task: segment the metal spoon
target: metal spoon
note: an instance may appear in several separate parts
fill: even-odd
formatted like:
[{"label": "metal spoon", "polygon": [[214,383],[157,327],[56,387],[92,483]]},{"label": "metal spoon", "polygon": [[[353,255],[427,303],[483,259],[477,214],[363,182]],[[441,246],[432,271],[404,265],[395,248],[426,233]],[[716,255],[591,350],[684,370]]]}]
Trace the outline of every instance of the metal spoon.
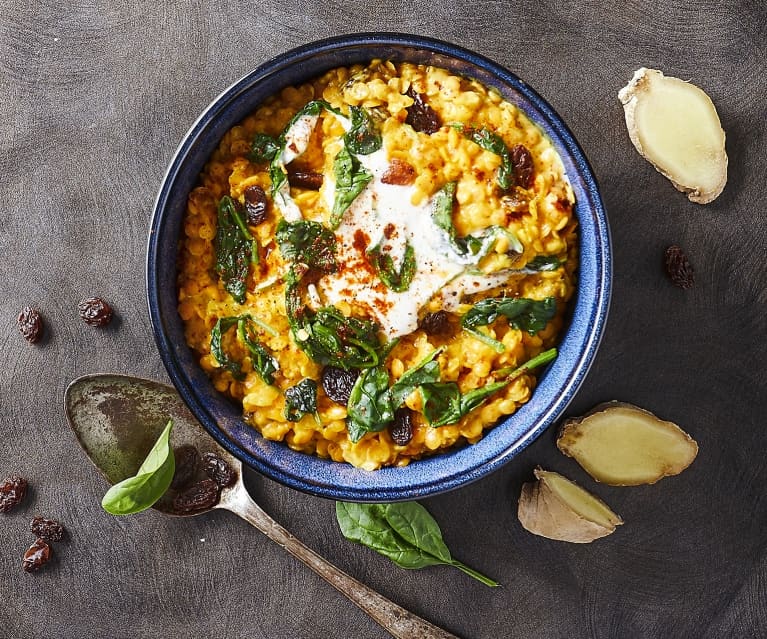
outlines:
[{"label": "metal spoon", "polygon": [[[243,484],[241,463],[222,448],[204,431],[173,388],[154,381],[122,375],[88,375],[73,381],[65,392],[65,410],[70,425],[85,453],[112,485],[135,473],[170,418],[174,424],[171,440],[174,448],[185,445],[195,446],[200,454],[213,451],[230,464],[237,474],[236,484],[222,491],[219,502],[210,509],[228,509],[255,527],[302,562],[348,598],[397,639],[459,639],[404,609],[342,571],[303,544],[262,510],[252,499]],[[152,507],[164,514],[176,516],[169,497],[164,497]]]}]

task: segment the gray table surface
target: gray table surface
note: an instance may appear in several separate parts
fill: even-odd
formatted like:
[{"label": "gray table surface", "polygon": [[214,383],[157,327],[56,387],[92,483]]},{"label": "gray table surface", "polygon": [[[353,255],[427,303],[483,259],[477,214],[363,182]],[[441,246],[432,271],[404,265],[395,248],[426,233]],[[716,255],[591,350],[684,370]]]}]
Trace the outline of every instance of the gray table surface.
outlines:
[{"label": "gray table surface", "polygon": [[[653,486],[620,489],[594,485],[574,462],[557,453],[552,428],[509,465],[473,485],[423,502],[436,517],[455,556],[502,581],[503,588],[491,590],[448,567],[406,571],[339,536],[332,502],[298,493],[250,472],[248,488],[280,522],[337,565],[407,608],[464,638],[767,637],[767,502],[766,498],[767,330],[767,153],[767,13],[761,0],[728,3],[627,0],[623,3],[479,0],[451,2],[234,2],[230,0],[142,2],[0,0],[0,347],[6,359],[0,368],[0,476],[16,470],[35,486],[23,509],[0,517],[0,637],[115,637],[382,638],[388,635],[323,581],[245,523],[224,512],[177,521],[151,512],[127,518],[109,517],[98,505],[106,485],[75,444],[60,407],[67,382],[87,372],[124,372],[164,380],[166,375],[154,345],[143,292],[145,241],[153,199],[175,146],[197,115],[220,91],[261,62],[296,45],[341,32],[387,30],[435,36],[470,48],[516,71],[553,104],[575,133],[596,171],[610,218],[615,256],[614,294],[609,324],[595,364],[567,413],[574,416],[609,398],[630,401],[680,423],[698,440],[701,452],[689,471]],[[731,174],[724,195],[706,207],[690,203],[636,154],[628,139],[616,93],[641,65],[697,82],[713,97],[726,132]],[[529,535],[515,519],[518,491],[536,464],[566,473],[604,498],[627,522],[614,535],[589,545],[568,545]],[[34,512],[58,518],[68,526],[70,540],[57,546],[58,561],[33,577],[20,571],[20,557],[30,541],[28,521]],[[696,287],[686,292],[669,285],[661,267],[663,250],[673,242],[685,247],[696,270]],[[114,304],[118,319],[106,331],[89,328],[76,317],[79,299],[100,294]],[[15,328],[16,314],[27,303],[41,309],[50,335],[36,348],[27,344]]]}]

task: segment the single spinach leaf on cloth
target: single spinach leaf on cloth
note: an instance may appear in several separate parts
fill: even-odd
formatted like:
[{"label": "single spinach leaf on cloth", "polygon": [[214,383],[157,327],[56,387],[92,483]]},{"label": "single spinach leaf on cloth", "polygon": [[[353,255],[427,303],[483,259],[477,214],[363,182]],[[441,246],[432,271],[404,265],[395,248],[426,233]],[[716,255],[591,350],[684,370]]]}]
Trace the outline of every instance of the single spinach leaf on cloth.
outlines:
[{"label": "single spinach leaf on cloth", "polygon": [[305,378],[296,385],[285,390],[285,416],[288,421],[294,422],[299,421],[304,415],[312,413],[319,424],[320,419],[317,413],[317,383],[313,379]]},{"label": "single spinach leaf on cloth", "polygon": [[246,281],[248,275],[250,263],[258,263],[258,242],[249,232],[242,216],[239,203],[228,196],[224,196],[220,201],[218,207],[218,222],[214,245],[216,257],[215,269],[226,289],[238,303],[245,303]]},{"label": "single spinach leaf on cloth", "polygon": [[553,271],[565,264],[566,260],[562,259],[555,255],[539,255],[525,265],[523,269],[538,272]]},{"label": "single spinach leaf on cloth", "polygon": [[333,232],[318,222],[310,221],[287,222],[283,219],[279,223],[276,230],[275,237],[283,257],[287,260],[296,260],[323,273],[334,273],[337,267],[335,258],[336,246],[336,238]]},{"label": "single spinach leaf on cloth", "polygon": [[431,351],[431,352],[413,367],[404,372],[402,376],[392,385],[391,390],[392,403],[395,409],[402,405],[406,398],[421,384],[437,382],[440,378],[440,367],[436,357],[446,349],[445,345]]},{"label": "single spinach leaf on cloth", "polygon": [[419,385],[422,401],[422,413],[431,427],[438,427],[453,424],[483,403],[489,396],[508,385],[513,380],[509,379],[489,384],[483,387],[462,394],[456,382],[438,382]]},{"label": "single spinach leaf on cloth", "polygon": [[439,526],[425,508],[416,502],[405,502],[389,504],[364,504],[336,502],[336,517],[342,533],[349,540],[366,546],[390,559],[399,566],[408,569],[415,569],[437,565],[449,565],[458,568],[470,576],[489,586],[500,586],[497,582],[470,568],[452,557],[450,552],[443,540]]},{"label": "single spinach leaf on cloth", "polygon": [[114,515],[127,515],[137,513],[147,509],[157,502],[168,489],[172,481],[175,470],[175,459],[169,440],[172,428],[172,422],[170,420],[135,475],[124,480],[112,486],[103,497],[101,507],[107,512]]},{"label": "single spinach leaf on cloth", "polygon": [[509,323],[513,328],[526,331],[532,335],[543,329],[556,313],[556,301],[554,297],[548,297],[539,301],[526,298],[487,298],[474,305],[461,319],[462,326],[466,328],[474,328],[491,324],[500,316],[506,317]]},{"label": "single spinach leaf on cloth", "polygon": [[348,417],[347,422],[347,427],[351,441],[357,443],[366,433],[383,431],[394,419],[394,408],[389,388],[389,376],[387,370],[381,365],[361,371],[352,389],[347,406]]},{"label": "single spinach leaf on cloth", "polygon": [[396,270],[391,255],[381,252],[380,247],[375,247],[367,253],[372,258],[371,262],[378,275],[380,280],[390,289],[396,292],[404,292],[408,290],[416,271],[417,266],[415,258],[415,252],[411,243],[407,241],[401,265],[399,271]]},{"label": "single spinach leaf on cloth", "polygon": [[350,106],[351,129],[343,136],[344,144],[350,153],[357,155],[368,155],[380,149],[382,145],[382,138],[378,126],[370,112],[366,109],[356,106]]},{"label": "single spinach leaf on cloth", "polygon": [[345,145],[337,155],[334,161],[335,189],[334,201],[330,218],[330,226],[334,229],[340,225],[343,215],[357,197],[365,188],[374,176],[363,167],[354,155],[353,156]]},{"label": "single spinach leaf on cloth", "polygon": [[237,325],[237,336],[246,346],[251,356],[253,368],[262,378],[269,385],[274,384],[274,374],[279,368],[278,362],[253,335],[253,327],[262,324],[247,314],[237,316],[219,318],[211,332],[210,351],[221,367],[230,372],[233,378],[239,381],[244,379],[241,363],[230,359],[224,351],[222,342],[223,334],[233,327]]},{"label": "single spinach leaf on cloth", "polygon": [[496,178],[499,187],[505,191],[511,189],[514,185],[514,170],[509,150],[502,138],[497,134],[486,128],[481,128],[477,129],[468,127],[459,126],[464,136],[478,145],[483,149],[499,156],[501,160],[501,165],[498,170]]},{"label": "single spinach leaf on cloth", "polygon": [[254,137],[248,157],[249,160],[255,163],[271,162],[279,150],[279,143],[277,139],[265,133],[257,133]]}]

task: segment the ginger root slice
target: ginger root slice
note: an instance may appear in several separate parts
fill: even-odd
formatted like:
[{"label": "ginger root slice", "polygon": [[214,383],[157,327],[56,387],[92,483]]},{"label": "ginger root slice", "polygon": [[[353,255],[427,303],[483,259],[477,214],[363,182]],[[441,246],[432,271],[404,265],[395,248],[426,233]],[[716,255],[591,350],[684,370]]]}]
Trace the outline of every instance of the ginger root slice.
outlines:
[{"label": "ginger root slice", "polygon": [[574,483],[557,473],[537,468],[535,472],[536,482],[525,483],[522,488],[518,508],[518,518],[523,527],[531,533],[551,539],[576,543],[588,543],[612,533],[623,521],[602,501]]},{"label": "ginger root slice", "polygon": [[679,190],[686,193],[691,201],[702,204],[711,203],[722,191],[726,183],[728,159],[725,148],[725,136],[715,106],[707,94],[697,86],[653,69],[641,68],[634,73],[633,79],[617,94],[623,106],[630,138],[640,155],[648,161]]},{"label": "ginger root slice", "polygon": [[665,477],[679,474],[692,463],[698,452],[697,443],[684,431],[672,422],[662,420],[650,412],[630,404],[617,402],[609,402],[597,406],[584,417],[565,420],[557,440],[557,447],[566,455],[572,457],[597,481],[613,486],[628,486],[654,483]]}]

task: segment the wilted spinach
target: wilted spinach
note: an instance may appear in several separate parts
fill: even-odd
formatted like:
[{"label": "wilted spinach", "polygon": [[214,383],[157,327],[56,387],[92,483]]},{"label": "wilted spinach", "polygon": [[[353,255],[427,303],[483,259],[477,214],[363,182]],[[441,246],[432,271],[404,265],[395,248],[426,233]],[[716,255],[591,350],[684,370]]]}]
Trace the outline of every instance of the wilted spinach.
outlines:
[{"label": "wilted spinach", "polygon": [[394,408],[389,390],[389,376],[387,370],[382,366],[377,366],[362,371],[353,386],[347,406],[348,411],[347,428],[351,442],[358,442],[367,432],[380,432],[390,423],[394,420]]},{"label": "wilted spinach", "polygon": [[429,425],[433,427],[438,427],[455,423],[480,405],[491,395],[509,384],[511,380],[502,380],[462,394],[456,382],[436,382],[428,384],[424,384],[419,387],[422,399],[422,411]]},{"label": "wilted spinach", "polygon": [[390,289],[396,292],[404,292],[409,288],[416,271],[417,264],[415,258],[415,252],[412,244],[408,241],[406,245],[399,272],[395,267],[391,255],[381,252],[380,247],[375,247],[368,252],[373,266],[381,281]]},{"label": "wilted spinach", "polygon": [[268,134],[262,133],[257,133],[254,137],[248,157],[252,162],[256,163],[271,162],[274,158],[280,148],[278,140]]},{"label": "wilted spinach", "polygon": [[317,410],[317,383],[313,379],[305,378],[296,385],[285,390],[285,416],[288,421],[294,422],[298,421],[306,414],[313,414],[318,424],[320,420]]},{"label": "wilted spinach", "polygon": [[274,384],[274,374],[279,368],[278,362],[253,335],[253,327],[259,324],[250,315],[244,314],[239,316],[219,318],[211,333],[210,351],[221,367],[230,372],[234,379],[241,380],[245,377],[242,371],[241,363],[231,360],[224,351],[222,343],[222,336],[231,328],[237,325],[237,338],[245,344],[250,354],[253,368],[267,384]]},{"label": "wilted spinach", "polygon": [[440,353],[444,351],[446,347],[442,346],[431,352],[413,367],[404,372],[402,376],[393,384],[390,391],[392,398],[392,402],[395,409],[402,405],[406,398],[421,384],[436,382],[440,380],[440,368],[439,363],[436,359]]},{"label": "wilted spinach", "polygon": [[339,226],[345,212],[373,178],[372,174],[364,168],[353,154],[344,145],[337,155],[334,161],[335,189],[334,201],[330,218],[330,226],[334,229]]},{"label": "wilted spinach", "polygon": [[244,221],[239,203],[228,196],[224,196],[220,201],[218,207],[218,222],[214,245],[216,255],[215,270],[223,282],[225,288],[238,303],[245,303],[246,281],[251,263],[258,264],[258,242],[250,233]]},{"label": "wilted spinach", "polygon": [[137,513],[147,509],[157,502],[168,489],[172,481],[175,471],[175,458],[169,442],[173,422],[170,420],[134,476],[128,478],[112,486],[103,497],[101,507],[107,512],[114,515],[125,515]]},{"label": "wilted spinach", "polygon": [[537,272],[554,271],[564,264],[567,260],[561,259],[555,255],[539,255],[525,265],[524,270],[528,270]]},{"label": "wilted spinach", "polygon": [[335,271],[337,266],[335,259],[336,245],[336,239],[334,233],[318,222],[308,221],[288,222],[282,219],[276,229],[275,238],[285,259],[299,261],[308,267],[316,269],[323,273],[331,273]]},{"label": "wilted spinach", "polygon": [[509,323],[513,328],[526,331],[532,335],[543,329],[556,313],[556,301],[554,297],[548,297],[539,301],[526,298],[497,297],[495,298],[487,298],[476,303],[461,319],[461,323],[464,328],[474,328],[491,324],[500,316],[506,317]]},{"label": "wilted spinach", "polygon": [[350,153],[357,155],[368,155],[380,149],[382,145],[382,138],[377,124],[368,110],[361,107],[351,106],[350,109],[351,129],[343,136],[344,144]]},{"label": "wilted spinach", "polygon": [[346,539],[366,546],[391,560],[399,566],[408,569],[415,569],[436,565],[447,565],[455,567],[488,586],[498,586],[499,583],[485,576],[452,557],[450,552],[443,540],[441,531],[437,523],[424,507],[416,502],[404,502],[388,504],[365,504],[336,502],[336,517],[342,533]]},{"label": "wilted spinach", "polygon": [[514,169],[509,150],[502,138],[497,134],[486,128],[477,129],[468,127],[459,126],[464,136],[478,145],[483,149],[499,156],[501,160],[501,165],[498,170],[496,178],[499,187],[505,191],[511,189],[514,185]]},{"label": "wilted spinach", "polygon": [[505,378],[504,381],[511,381],[523,374],[533,369],[548,363],[552,361],[556,358],[558,353],[556,348],[552,348],[542,352],[525,363],[519,366],[502,368],[495,371],[495,376]]}]

